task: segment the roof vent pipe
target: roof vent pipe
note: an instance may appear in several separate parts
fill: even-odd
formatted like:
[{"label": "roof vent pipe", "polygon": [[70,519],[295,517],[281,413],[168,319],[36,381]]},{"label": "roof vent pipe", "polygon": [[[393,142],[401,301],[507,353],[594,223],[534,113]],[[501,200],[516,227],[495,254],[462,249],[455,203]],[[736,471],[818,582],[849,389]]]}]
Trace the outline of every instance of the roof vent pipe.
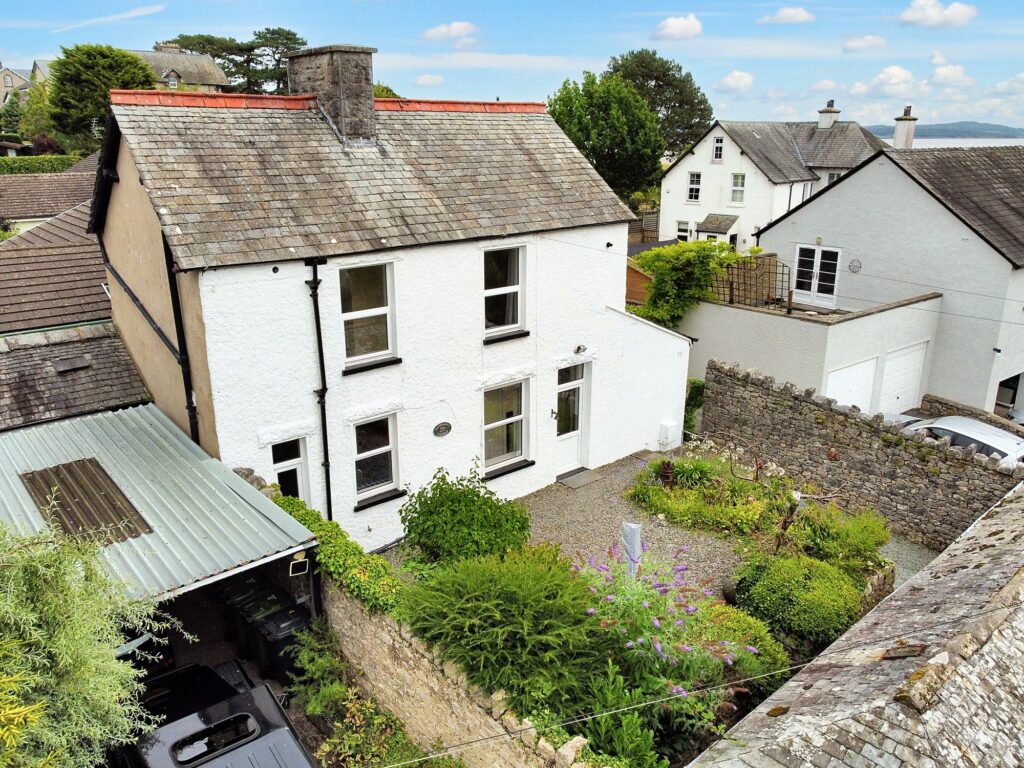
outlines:
[{"label": "roof vent pipe", "polygon": [[829,129],[834,125],[840,112],[834,105],[834,100],[830,99],[827,103],[826,107],[818,111],[819,116],[818,125],[818,129]]},{"label": "roof vent pipe", "polygon": [[294,95],[312,93],[344,141],[369,142],[375,138],[375,119],[373,89],[372,58],[375,48],[350,45],[333,45],[294,51],[282,55],[288,62],[288,78],[289,92]]},{"label": "roof vent pipe", "polygon": [[902,115],[895,118],[895,127],[893,141],[893,148],[907,150],[912,149],[915,129],[915,124],[918,118],[911,115],[911,106],[907,104]]}]

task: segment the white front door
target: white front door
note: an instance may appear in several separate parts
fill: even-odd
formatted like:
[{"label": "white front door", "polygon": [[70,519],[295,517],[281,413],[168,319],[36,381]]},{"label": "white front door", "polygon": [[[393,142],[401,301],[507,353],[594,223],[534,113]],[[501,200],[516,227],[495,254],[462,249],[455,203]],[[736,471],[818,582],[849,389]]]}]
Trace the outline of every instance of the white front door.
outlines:
[{"label": "white front door", "polygon": [[899,413],[920,406],[920,387],[926,355],[927,341],[907,347],[891,351],[886,355],[878,410],[883,413]]},{"label": "white front door", "polygon": [[838,249],[816,246],[798,246],[796,255],[794,283],[794,296],[798,302],[821,306],[834,307],[835,303],[840,253]]},{"label": "white front door", "polygon": [[578,364],[557,370],[557,403],[553,413],[556,423],[557,475],[583,467],[583,453],[586,436],[586,424],[587,364]]}]

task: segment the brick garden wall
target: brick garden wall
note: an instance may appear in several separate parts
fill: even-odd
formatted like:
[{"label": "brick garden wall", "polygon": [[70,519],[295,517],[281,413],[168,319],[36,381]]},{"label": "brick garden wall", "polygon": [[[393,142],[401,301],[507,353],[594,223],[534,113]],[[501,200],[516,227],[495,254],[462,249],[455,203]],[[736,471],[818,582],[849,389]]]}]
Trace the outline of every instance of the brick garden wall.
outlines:
[{"label": "brick garden wall", "polygon": [[842,494],[836,502],[848,509],[870,507],[887,516],[894,530],[935,549],[944,549],[972,523],[1024,478],[1024,464],[1012,471],[997,467],[997,461],[917,434],[912,439],[901,434],[899,425],[862,414],[856,407],[842,406],[809,390],[799,390],[791,384],[779,385],[770,377],[711,361],[708,366],[702,429],[714,439],[734,438],[760,455],[784,468],[790,475],[824,490]]}]

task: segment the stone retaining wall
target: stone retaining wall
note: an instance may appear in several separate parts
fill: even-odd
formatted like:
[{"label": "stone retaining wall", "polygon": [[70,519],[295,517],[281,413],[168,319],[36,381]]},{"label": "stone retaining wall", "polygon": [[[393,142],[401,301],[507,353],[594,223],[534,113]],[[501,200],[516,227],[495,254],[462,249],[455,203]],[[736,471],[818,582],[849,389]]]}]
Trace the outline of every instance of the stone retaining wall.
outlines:
[{"label": "stone retaining wall", "polygon": [[922,399],[920,411],[931,417],[958,415],[982,421],[996,427],[1024,437],[1024,427],[1010,420],[980,409],[930,394],[925,394]]},{"label": "stone retaining wall", "polygon": [[575,761],[586,740],[576,737],[557,750],[533,730],[514,733],[530,726],[529,720],[519,721],[507,707],[502,692],[490,695],[469,684],[460,669],[444,661],[388,616],[368,613],[359,601],[345,593],[326,578],[323,585],[324,609],[357,681],[369,695],[399,718],[411,738],[426,750],[439,744],[452,745],[488,737],[496,737],[457,754],[469,768],[558,768],[583,767]]},{"label": "stone retaining wall", "polygon": [[912,438],[901,434],[900,425],[864,415],[856,407],[838,406],[834,400],[815,395],[814,389],[799,390],[791,384],[779,385],[770,377],[711,361],[708,366],[702,429],[714,440],[733,438],[763,459],[778,464],[796,479],[838,494],[837,503],[848,509],[870,507],[887,516],[894,530],[935,549],[944,549],[972,523],[1024,478],[1024,464],[1013,470],[998,467],[998,461],[918,434]]}]

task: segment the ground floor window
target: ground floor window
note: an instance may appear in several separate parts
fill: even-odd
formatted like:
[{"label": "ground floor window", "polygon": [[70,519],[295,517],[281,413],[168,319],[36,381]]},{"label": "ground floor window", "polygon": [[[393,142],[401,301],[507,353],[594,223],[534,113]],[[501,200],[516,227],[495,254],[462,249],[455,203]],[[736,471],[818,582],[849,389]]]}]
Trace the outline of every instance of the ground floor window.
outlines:
[{"label": "ground floor window", "polygon": [[688,242],[690,237],[689,226],[689,221],[677,221],[677,240],[681,242]]},{"label": "ground floor window", "polygon": [[526,418],[526,381],[520,381],[484,391],[484,427],[483,431],[484,451],[484,466],[489,469],[523,457],[524,453]]},{"label": "ground floor window", "polygon": [[271,445],[274,479],[279,486],[282,494],[302,499],[308,503],[307,478],[305,448],[304,439],[298,438]]},{"label": "ground floor window", "polygon": [[397,487],[398,477],[396,438],[397,427],[395,414],[390,414],[355,425],[356,458],[355,465],[357,498],[363,498]]}]

